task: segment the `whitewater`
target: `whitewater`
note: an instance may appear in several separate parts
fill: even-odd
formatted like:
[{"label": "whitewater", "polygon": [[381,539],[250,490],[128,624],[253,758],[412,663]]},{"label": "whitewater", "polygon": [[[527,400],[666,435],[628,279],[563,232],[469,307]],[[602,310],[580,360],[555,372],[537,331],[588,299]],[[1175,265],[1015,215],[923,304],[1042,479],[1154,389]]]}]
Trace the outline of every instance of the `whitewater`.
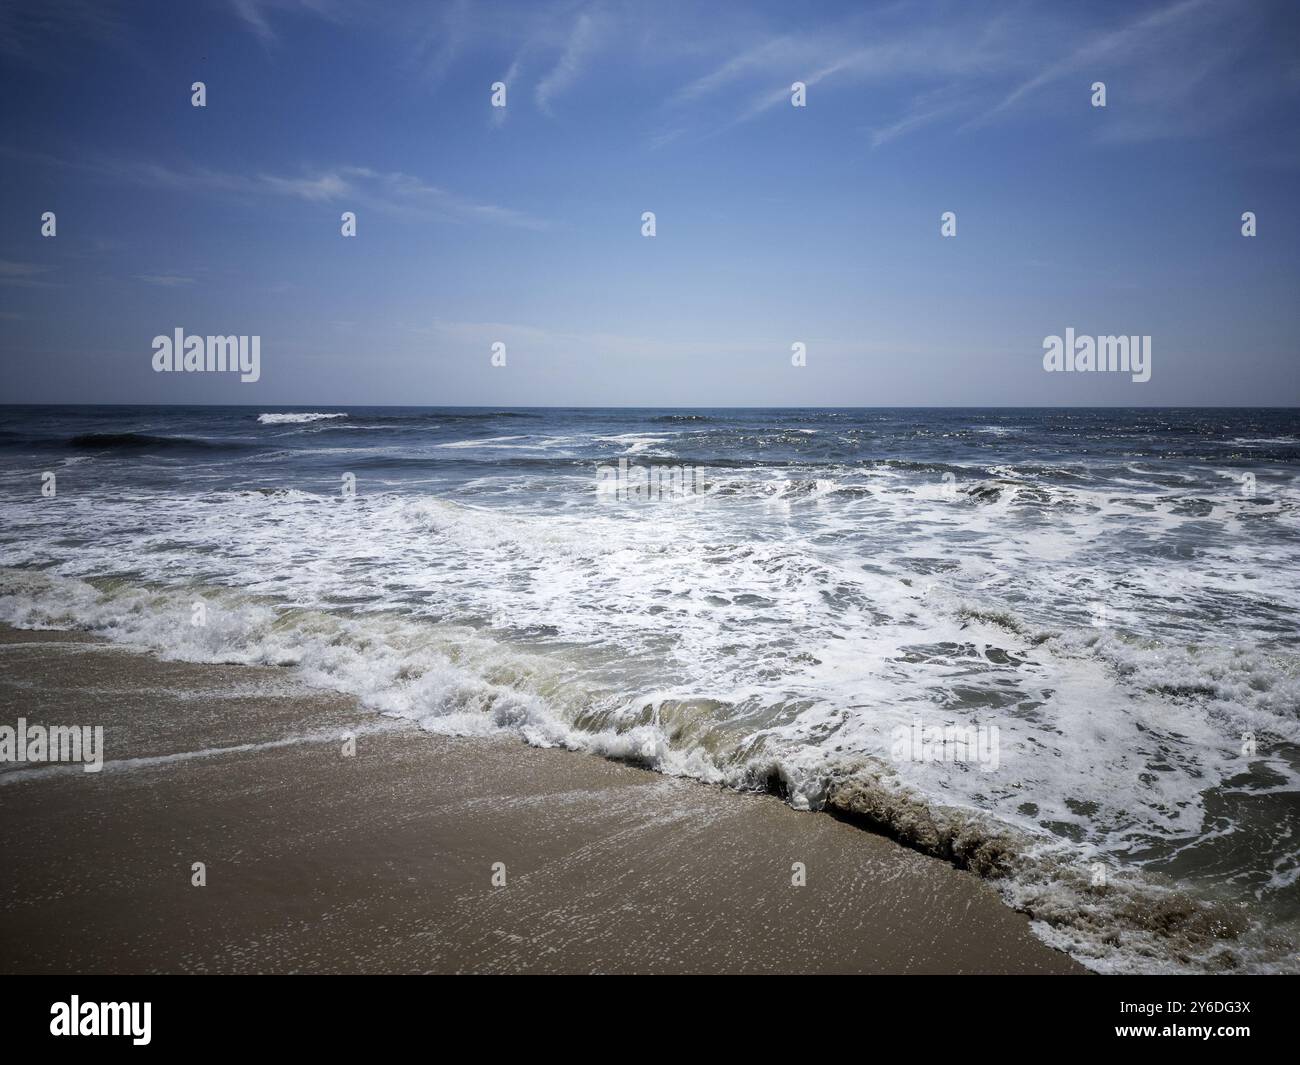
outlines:
[{"label": "whitewater", "polygon": [[[449,735],[515,734],[528,743],[589,751],[724,787],[772,790],[798,809],[832,810],[989,878],[1045,939],[1100,971],[1294,971],[1300,915],[1300,654],[1300,416],[1290,411],[889,410],[879,411],[17,408],[0,410],[0,620],[24,627],[76,627],[173,659],[286,666],[309,684],[352,694],[373,711]],[[998,767],[898,758],[892,736],[913,726],[997,728]],[[694,467],[698,490],[682,498],[612,503],[597,492],[598,468],[621,462]],[[42,473],[55,473],[57,495],[41,495]]]}]

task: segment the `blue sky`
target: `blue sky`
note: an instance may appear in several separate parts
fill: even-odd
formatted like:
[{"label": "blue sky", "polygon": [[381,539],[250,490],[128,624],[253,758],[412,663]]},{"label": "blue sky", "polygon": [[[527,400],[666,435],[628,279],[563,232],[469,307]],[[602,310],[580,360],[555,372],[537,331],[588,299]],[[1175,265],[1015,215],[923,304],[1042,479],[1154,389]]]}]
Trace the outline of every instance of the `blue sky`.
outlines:
[{"label": "blue sky", "polygon": [[[343,0],[194,0],[188,3],[0,2],[0,344],[7,402],[740,406],[1300,404],[1300,5],[1289,2],[1028,3],[350,3]],[[242,385],[234,375],[153,373],[151,339],[175,330],[262,336],[262,379]],[[1069,327],[1082,334],[1151,334],[1153,376],[1044,373],[1042,340]],[[358,236],[340,236],[340,213],[357,212]],[[791,82],[807,83],[807,107],[790,106]],[[40,236],[42,212],[57,212],[57,237]],[[940,237],[942,212],[957,213],[957,237]],[[1256,212],[1259,236],[1241,236],[1241,213]],[[207,108],[190,106],[192,82],[206,82]],[[508,84],[505,110],[490,105],[494,81]],[[1106,82],[1107,107],[1091,107],[1092,82]],[[657,236],[641,236],[642,212],[656,212]],[[807,344],[807,366],[790,365],[793,342]],[[506,367],[489,364],[495,341],[506,343]]]}]

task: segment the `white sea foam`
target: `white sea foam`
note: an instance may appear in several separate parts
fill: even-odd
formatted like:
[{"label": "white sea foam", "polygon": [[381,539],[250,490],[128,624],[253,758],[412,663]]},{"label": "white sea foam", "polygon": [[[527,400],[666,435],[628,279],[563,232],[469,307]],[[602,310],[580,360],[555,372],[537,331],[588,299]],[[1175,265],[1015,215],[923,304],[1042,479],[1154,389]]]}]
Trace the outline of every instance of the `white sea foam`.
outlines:
[{"label": "white sea foam", "polygon": [[[1168,489],[1137,466],[1131,484],[1097,484],[1065,465],[1032,476],[1011,465],[959,473],[951,494],[936,470],[881,465],[796,469],[710,468],[700,503],[687,508],[591,506],[589,474],[562,480],[487,478],[471,483],[491,505],[370,491],[351,501],[306,491],[201,493],[164,499],[121,491],[49,506],[5,502],[0,584],[0,617],[19,625],[84,627],[138,647],[187,660],[289,665],[306,682],[354,694],[368,707],[446,734],[512,731],[532,743],[588,750],[720,784],[778,788],[795,806],[817,808],[833,793],[839,763],[890,768],[888,786],[1051,848],[1061,871],[1095,859],[1132,870],[1215,861],[1216,840],[1248,826],[1220,798],[1231,788],[1236,808],[1299,785],[1284,745],[1300,743],[1300,685],[1293,634],[1300,599],[1295,539],[1251,535],[1261,521],[1286,530],[1299,513],[1294,479],[1261,474],[1259,500],[1225,489]],[[1060,911],[1092,905],[1074,887],[1054,888],[1039,862],[1000,882],[1006,895],[1096,968],[1168,968],[1189,943],[1107,942],[1115,927],[1065,921]],[[892,763],[891,730],[915,722],[998,726],[1002,761],[995,775],[951,765]],[[1296,882],[1281,854],[1241,873],[1261,899]],[[644,453],[661,439],[641,432],[600,438]],[[453,441],[453,448],[521,445],[519,436]],[[195,596],[209,603],[207,627],[188,624]],[[1257,756],[1241,755],[1243,732],[1260,738]],[[546,446],[561,456],[574,444],[557,435]],[[1105,627],[1094,624],[1094,603],[1107,604]]]},{"label": "white sea foam", "polygon": [[669,439],[676,435],[672,433],[627,433],[596,437],[599,440],[615,444],[623,447],[622,455],[654,454]]},{"label": "white sea foam", "polygon": [[455,449],[460,449],[496,447],[526,439],[526,437],[519,435],[509,435],[494,437],[462,440],[437,444],[438,448]]},{"label": "white sea foam", "polygon": [[347,413],[292,413],[263,413],[258,415],[258,421],[263,424],[289,424],[308,423],[323,420],[335,419],[348,417]]}]

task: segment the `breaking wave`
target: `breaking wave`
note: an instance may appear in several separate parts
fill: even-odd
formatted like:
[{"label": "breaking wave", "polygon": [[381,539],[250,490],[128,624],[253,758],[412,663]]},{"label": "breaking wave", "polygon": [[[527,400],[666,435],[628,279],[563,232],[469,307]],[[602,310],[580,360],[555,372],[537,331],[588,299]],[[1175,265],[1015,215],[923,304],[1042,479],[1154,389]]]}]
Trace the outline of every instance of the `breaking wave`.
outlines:
[{"label": "breaking wave", "polygon": [[263,413],[258,415],[258,422],[264,424],[291,424],[308,423],[325,420],[339,419],[348,417],[347,413],[325,413],[314,412],[310,413]]},{"label": "breaking wave", "polygon": [[[1284,971],[1295,961],[1290,943],[1222,900],[1194,896],[1157,873],[1121,868],[1099,848],[1076,845],[974,808],[937,802],[900,777],[897,767],[878,757],[800,750],[727,729],[733,709],[712,699],[655,694],[630,698],[615,686],[595,687],[578,677],[577,657],[511,646],[471,627],[418,620],[388,611],[357,616],[285,606],[220,587],[159,588],[117,580],[79,580],[28,571],[0,570],[0,620],[25,628],[61,628],[93,632],[125,646],[181,661],[290,667],[309,685],[347,693],[378,714],[410,720],[431,733],[460,736],[512,733],[532,745],[583,751],[731,788],[775,792],[796,808],[827,811],[990,880],[1010,905],[1028,915],[1040,937],[1100,972],[1228,972]],[[196,598],[207,603],[207,625],[198,628],[189,622]],[[1021,628],[1007,618],[992,622]]]},{"label": "breaking wave", "polygon": [[[988,878],[1046,939],[1102,971],[1264,971],[1295,968],[1300,932],[1300,653],[1300,484],[1293,412],[628,412],[363,409],[259,434],[253,412],[134,410],[0,411],[0,617],[18,625],[83,628],[152,653],[194,660],[286,666],[308,683],[349,693],[371,709],[447,733],[511,732],[530,743],[579,749],[723,786],[771,791],[798,809],[830,810]],[[633,466],[696,466],[698,494],[671,502],[601,505],[595,469],[619,460]],[[998,766],[909,760],[893,749],[893,734],[917,726],[998,730]],[[33,490],[39,471],[58,469],[58,496]],[[188,624],[195,597],[209,604],[205,628]],[[49,462],[73,433],[90,442]]]}]

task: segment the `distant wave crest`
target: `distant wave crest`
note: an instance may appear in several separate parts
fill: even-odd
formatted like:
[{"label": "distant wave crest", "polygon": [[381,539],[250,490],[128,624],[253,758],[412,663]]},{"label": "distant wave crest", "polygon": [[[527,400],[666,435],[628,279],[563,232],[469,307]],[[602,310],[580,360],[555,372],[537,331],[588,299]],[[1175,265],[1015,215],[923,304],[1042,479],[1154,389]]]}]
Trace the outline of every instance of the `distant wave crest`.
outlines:
[{"label": "distant wave crest", "polygon": [[307,413],[263,413],[258,415],[258,421],[263,424],[291,424],[308,423],[323,420],[343,418],[347,417],[347,413],[330,413],[311,412]]}]

